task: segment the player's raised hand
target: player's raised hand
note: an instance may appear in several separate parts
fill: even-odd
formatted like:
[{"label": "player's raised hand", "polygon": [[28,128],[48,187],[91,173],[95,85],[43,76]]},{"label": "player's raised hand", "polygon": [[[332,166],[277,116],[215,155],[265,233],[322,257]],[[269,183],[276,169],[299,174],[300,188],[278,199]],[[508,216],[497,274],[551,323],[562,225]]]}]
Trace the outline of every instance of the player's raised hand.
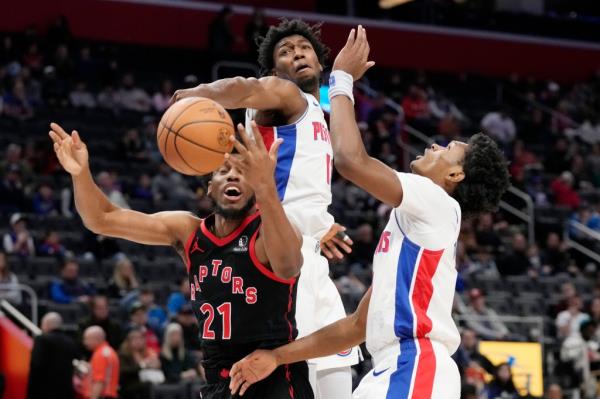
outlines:
[{"label": "player's raised hand", "polygon": [[182,99],[189,97],[193,97],[198,96],[196,93],[196,87],[192,87],[194,88],[182,89],[176,90],[172,96],[169,103],[169,106]]},{"label": "player's raised hand", "polygon": [[252,137],[246,130],[242,124],[238,124],[238,129],[241,141],[232,136],[229,136],[239,154],[225,154],[226,159],[243,173],[246,179],[252,187],[256,190],[266,184],[274,184],[274,174],[277,161],[277,154],[280,144],[284,141],[281,139],[276,140],[268,151],[255,123],[256,122],[252,122]]},{"label": "player's raised hand", "polygon": [[74,176],[78,175],[84,170],[89,167],[88,160],[88,152],[85,144],[81,139],[77,131],[73,131],[69,136],[61,126],[55,123],[51,123],[49,135],[53,141],[54,150],[60,163],[67,172]]},{"label": "player's raised hand", "polygon": [[320,248],[324,255],[330,260],[339,259],[343,259],[344,253],[348,254],[352,252],[351,244],[353,246],[353,241],[345,232],[346,228],[338,223],[334,223],[326,234],[320,239]]},{"label": "player's raised hand", "polygon": [[360,24],[356,29],[351,30],[346,43],[335,59],[332,70],[342,70],[352,75],[355,81],[361,78],[368,69],[375,65],[375,61],[369,61],[370,46],[367,40],[366,31]]},{"label": "player's raised hand", "polygon": [[229,387],[233,396],[239,391],[239,397],[243,395],[251,385],[268,377],[279,365],[276,357],[273,351],[269,350],[256,350],[241,360],[234,364],[230,371],[231,378]]}]

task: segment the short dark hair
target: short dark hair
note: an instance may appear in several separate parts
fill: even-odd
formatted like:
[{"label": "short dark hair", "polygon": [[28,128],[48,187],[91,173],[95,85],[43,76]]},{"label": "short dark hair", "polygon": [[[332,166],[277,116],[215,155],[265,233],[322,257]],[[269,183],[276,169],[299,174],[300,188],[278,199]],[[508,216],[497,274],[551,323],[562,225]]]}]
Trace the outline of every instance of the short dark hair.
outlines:
[{"label": "short dark hair", "polygon": [[483,213],[497,210],[501,198],[511,184],[506,159],[497,144],[489,136],[479,133],[472,136],[468,142],[468,146],[463,163],[463,168],[465,175],[464,180],[458,184],[452,196],[458,201],[464,218],[469,218]]},{"label": "short dark hair", "polygon": [[282,18],[280,23],[276,26],[271,26],[265,36],[257,38],[258,52],[258,62],[261,68],[261,76],[269,75],[274,67],[274,59],[273,52],[276,45],[279,41],[286,37],[294,35],[299,35],[304,37],[311,43],[321,65],[325,67],[325,62],[329,54],[330,50],[321,40],[321,23],[311,25],[300,19],[294,19],[290,20]]}]

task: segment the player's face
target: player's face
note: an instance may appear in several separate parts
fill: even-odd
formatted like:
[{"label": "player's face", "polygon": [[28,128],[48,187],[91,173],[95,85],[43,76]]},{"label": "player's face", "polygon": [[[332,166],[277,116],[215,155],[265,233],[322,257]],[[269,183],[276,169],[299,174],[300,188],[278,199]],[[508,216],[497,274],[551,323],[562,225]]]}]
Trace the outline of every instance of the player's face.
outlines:
[{"label": "player's face", "polygon": [[321,73],[323,68],[319,62],[318,57],[310,41],[300,35],[293,35],[281,39],[276,45],[274,49],[274,74],[279,77],[290,80],[297,84],[303,92],[311,92],[318,87]]},{"label": "player's face", "polygon": [[227,219],[243,219],[254,206],[255,199],[253,190],[246,181],[242,173],[236,168],[231,166],[229,162],[225,162],[222,166],[213,173],[208,189],[208,195],[212,198],[215,203],[215,212]]},{"label": "player's face", "polygon": [[445,177],[449,168],[457,165],[461,165],[464,159],[466,151],[468,147],[466,143],[458,141],[453,141],[446,147],[435,144],[432,144],[431,147],[426,149],[423,155],[419,155],[410,165],[411,169],[414,173],[432,178]]}]

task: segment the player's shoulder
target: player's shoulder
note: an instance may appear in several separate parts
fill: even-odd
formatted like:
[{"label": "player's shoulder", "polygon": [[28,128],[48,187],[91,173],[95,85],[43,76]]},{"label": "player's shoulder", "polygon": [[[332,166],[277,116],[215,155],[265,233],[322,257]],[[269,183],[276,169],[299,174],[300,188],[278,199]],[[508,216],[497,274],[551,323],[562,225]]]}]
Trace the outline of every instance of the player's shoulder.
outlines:
[{"label": "player's shoulder", "polygon": [[[276,76],[266,76],[257,79],[264,87],[270,89],[274,89],[284,91],[291,93],[296,93],[301,94],[301,92],[297,85],[289,80],[280,78]],[[248,78],[251,79],[255,79],[257,78]]]}]

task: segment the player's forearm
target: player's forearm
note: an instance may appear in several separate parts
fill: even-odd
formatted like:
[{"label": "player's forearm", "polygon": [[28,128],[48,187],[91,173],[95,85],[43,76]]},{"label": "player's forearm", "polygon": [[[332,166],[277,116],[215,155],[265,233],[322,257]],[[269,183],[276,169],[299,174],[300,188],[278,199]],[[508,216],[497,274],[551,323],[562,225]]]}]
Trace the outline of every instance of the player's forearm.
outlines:
[{"label": "player's forearm", "polygon": [[95,183],[92,177],[89,167],[87,167],[77,176],[72,176],[74,191],[75,205],[86,227],[97,233],[101,233],[102,225],[102,221],[105,214],[116,209],[116,205],[115,207]]},{"label": "player's forearm", "polygon": [[91,390],[90,399],[100,399],[102,394],[102,392],[104,385],[102,382],[99,382],[95,381],[97,382],[92,382]]},{"label": "player's forearm", "polygon": [[194,89],[194,94],[200,97],[204,97],[209,98],[219,103],[224,107],[229,109],[246,108],[259,108],[251,101],[262,89],[260,82],[256,79],[248,79],[240,77],[229,78],[221,79],[208,84],[201,84]]},{"label": "player's forearm", "polygon": [[350,99],[345,96],[338,95],[331,99],[332,111],[330,117],[330,124],[332,145],[336,169],[343,175],[348,174],[352,175],[352,170],[364,167],[365,160],[369,157],[364,146],[360,132],[355,119],[355,113],[353,105]]},{"label": "player's forearm", "polygon": [[350,315],[311,334],[274,350],[278,365],[295,363],[301,361],[335,354],[358,345],[364,342],[366,333],[365,328],[358,323],[354,315]]},{"label": "player's forearm", "polygon": [[301,252],[302,240],[287,217],[279,199],[274,181],[269,181],[260,186],[255,188],[256,199],[261,211],[262,221],[261,235],[268,260],[270,265],[273,270],[279,277],[287,279],[298,275],[303,261]]}]

